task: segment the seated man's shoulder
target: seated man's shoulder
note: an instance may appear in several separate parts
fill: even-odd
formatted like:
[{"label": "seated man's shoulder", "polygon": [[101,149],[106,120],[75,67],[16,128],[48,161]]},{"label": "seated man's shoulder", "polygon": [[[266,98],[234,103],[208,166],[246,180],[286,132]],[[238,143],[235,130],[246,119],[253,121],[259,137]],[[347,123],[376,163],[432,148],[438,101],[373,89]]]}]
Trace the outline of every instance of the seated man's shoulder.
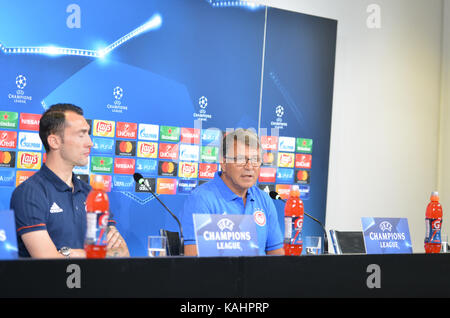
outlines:
[{"label": "seated man's shoulder", "polygon": [[15,188],[12,195],[12,198],[19,197],[18,199],[24,199],[20,197],[26,193],[41,194],[46,191],[45,190],[45,184],[41,176],[37,173],[35,173]]},{"label": "seated man's shoulder", "polygon": [[203,195],[214,191],[215,189],[215,187],[212,182],[207,182],[197,186],[191,193],[193,195]]},{"label": "seated man's shoulder", "polygon": [[259,187],[255,185],[250,188],[250,189],[254,195],[258,196],[260,199],[266,202],[268,202],[272,200],[267,192],[259,188]]},{"label": "seated man's shoulder", "polygon": [[195,188],[187,198],[187,200],[191,203],[200,203],[208,205],[211,204],[211,201],[216,201],[218,197],[218,195],[216,187],[209,182],[200,185]]}]

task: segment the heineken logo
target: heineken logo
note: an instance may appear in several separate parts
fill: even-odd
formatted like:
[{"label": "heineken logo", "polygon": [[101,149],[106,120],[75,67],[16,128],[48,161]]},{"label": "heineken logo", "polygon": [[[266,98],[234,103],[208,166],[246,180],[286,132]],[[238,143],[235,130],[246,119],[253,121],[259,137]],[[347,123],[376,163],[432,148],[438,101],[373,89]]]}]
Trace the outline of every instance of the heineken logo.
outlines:
[{"label": "heineken logo", "polygon": [[2,111],[4,112],[0,112],[0,127],[7,128],[16,129],[18,126],[18,117],[19,117],[17,112],[12,112]]}]

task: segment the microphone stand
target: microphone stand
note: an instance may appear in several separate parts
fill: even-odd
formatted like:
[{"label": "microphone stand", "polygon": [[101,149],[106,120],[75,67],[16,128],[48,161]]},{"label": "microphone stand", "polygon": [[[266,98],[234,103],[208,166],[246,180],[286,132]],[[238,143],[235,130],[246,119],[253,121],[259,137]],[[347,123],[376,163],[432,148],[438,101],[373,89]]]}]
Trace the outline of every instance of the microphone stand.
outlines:
[{"label": "microphone stand", "polygon": [[139,182],[141,180],[137,181],[140,185],[144,185],[144,186],[158,201],[169,213],[175,220],[178,224],[180,231],[180,256],[183,256],[184,254],[184,240],[182,228],[181,224],[179,220],[170,210],[158,197],[152,190],[150,187],[145,184],[145,181]]}]

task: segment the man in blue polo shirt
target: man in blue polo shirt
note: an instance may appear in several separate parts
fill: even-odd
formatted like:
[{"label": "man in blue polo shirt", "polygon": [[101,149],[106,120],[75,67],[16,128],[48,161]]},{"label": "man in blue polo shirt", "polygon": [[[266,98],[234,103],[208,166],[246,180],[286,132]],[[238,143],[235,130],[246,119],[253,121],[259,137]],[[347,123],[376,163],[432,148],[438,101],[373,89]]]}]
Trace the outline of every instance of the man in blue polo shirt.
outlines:
[{"label": "man in blue polo shirt", "polygon": [[186,256],[196,256],[197,252],[192,214],[238,214],[253,215],[256,225],[260,255],[284,255],[283,240],[278,220],[277,212],[273,203],[269,196],[255,185],[258,178],[261,164],[261,150],[259,140],[256,134],[248,130],[238,129],[226,135],[223,140],[222,145],[221,167],[223,172],[216,172],[213,180],[196,188],[186,200],[181,217],[183,229]]},{"label": "man in blue polo shirt", "polygon": [[[88,133],[90,127],[84,118],[82,109],[72,104],[56,104],[49,108],[40,119],[39,134],[47,154],[46,162],[41,169],[15,189],[12,195],[10,205],[15,214],[19,251],[19,257],[45,258],[74,257],[85,257],[84,242],[86,231],[86,213],[85,204],[86,198],[91,189],[89,185],[76,178],[72,171],[75,166],[83,166],[87,164],[92,142]],[[114,226],[109,225],[107,255],[129,256],[128,249],[124,240]]]}]

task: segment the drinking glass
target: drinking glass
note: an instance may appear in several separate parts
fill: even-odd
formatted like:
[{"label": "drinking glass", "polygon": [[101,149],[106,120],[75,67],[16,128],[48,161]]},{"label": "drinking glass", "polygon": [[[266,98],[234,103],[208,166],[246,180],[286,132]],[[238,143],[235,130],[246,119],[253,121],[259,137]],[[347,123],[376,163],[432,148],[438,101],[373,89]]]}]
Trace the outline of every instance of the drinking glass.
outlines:
[{"label": "drinking glass", "polygon": [[447,253],[448,249],[448,235],[446,234],[441,234],[441,253]]},{"label": "drinking glass", "polygon": [[151,257],[161,257],[166,256],[166,239],[168,239],[164,236],[148,236],[148,256]]},{"label": "drinking glass", "polygon": [[305,238],[305,242],[306,254],[309,255],[316,255],[321,254],[321,239],[323,239],[319,236],[308,236]]}]

